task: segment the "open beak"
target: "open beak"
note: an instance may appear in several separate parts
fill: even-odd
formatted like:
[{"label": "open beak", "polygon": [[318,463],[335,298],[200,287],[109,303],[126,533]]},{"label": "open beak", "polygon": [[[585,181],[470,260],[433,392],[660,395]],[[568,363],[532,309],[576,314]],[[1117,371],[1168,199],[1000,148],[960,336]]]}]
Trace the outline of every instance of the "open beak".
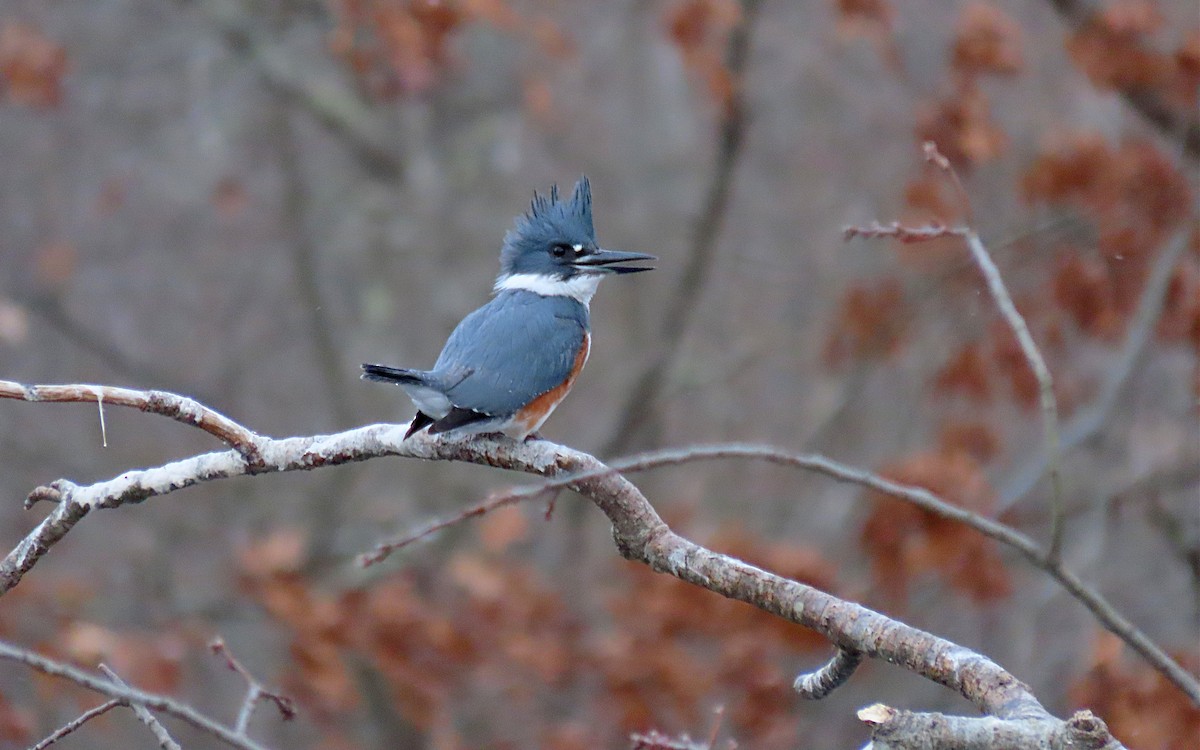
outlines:
[{"label": "open beak", "polygon": [[616,265],[621,263],[656,260],[656,256],[639,253],[598,249],[574,261],[572,265],[579,270],[597,273],[625,274],[653,270],[653,266],[634,266]]}]

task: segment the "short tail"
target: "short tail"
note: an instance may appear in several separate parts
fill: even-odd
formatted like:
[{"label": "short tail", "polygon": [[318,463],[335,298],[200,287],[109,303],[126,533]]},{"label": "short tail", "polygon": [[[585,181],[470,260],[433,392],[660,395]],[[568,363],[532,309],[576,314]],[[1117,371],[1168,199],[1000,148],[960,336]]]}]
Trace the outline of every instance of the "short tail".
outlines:
[{"label": "short tail", "polygon": [[363,363],[362,368],[363,372],[361,378],[365,380],[398,384],[413,384],[422,385],[426,383],[426,377],[424,372],[375,364]]}]

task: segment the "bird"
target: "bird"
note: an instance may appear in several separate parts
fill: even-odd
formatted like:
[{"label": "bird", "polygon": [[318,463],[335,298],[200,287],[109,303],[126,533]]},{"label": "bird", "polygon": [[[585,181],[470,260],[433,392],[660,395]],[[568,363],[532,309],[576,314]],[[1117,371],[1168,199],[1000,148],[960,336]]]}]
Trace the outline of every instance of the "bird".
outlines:
[{"label": "bird", "polygon": [[603,249],[597,242],[593,225],[591,185],[584,174],[567,199],[560,199],[556,184],[545,195],[535,192],[529,210],[515,219],[502,244],[499,272],[490,301],[466,316],[451,333],[431,370],[418,370],[363,363],[361,379],[399,385],[418,409],[403,439],[423,430],[432,435],[452,432],[456,435],[503,433],[517,440],[537,439],[539,429],[572,388],[589,356],[591,343],[589,304],[603,278],[652,270],[651,266],[626,264],[658,260],[650,254]]}]

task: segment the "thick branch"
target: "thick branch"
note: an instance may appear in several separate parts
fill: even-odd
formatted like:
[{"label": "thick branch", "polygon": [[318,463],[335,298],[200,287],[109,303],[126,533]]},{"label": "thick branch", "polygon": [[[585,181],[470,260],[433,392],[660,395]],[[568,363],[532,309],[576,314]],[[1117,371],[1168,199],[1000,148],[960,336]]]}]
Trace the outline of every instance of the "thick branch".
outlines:
[{"label": "thick branch", "polygon": [[[922,488],[905,486],[818,456],[803,456],[763,446],[717,446],[651,454],[610,467],[587,454],[540,440],[524,444],[497,438],[437,439],[422,433],[404,441],[404,425],[367,426],[333,435],[274,439],[258,436],[256,462],[235,451],[202,454],[154,468],[130,471],[111,480],[83,487],[63,479],[33,490],[29,500],[55,500],[58,506],[0,562],[0,596],[13,587],[75,524],[95,508],[114,508],[208,481],[264,472],[304,470],[389,456],[472,462],[551,477],[570,474],[560,482],[588,497],[610,518],[619,549],[626,556],[728,596],[734,596],[805,626],[815,626],[775,609],[776,603],[762,600],[761,582],[734,576],[751,587],[739,597],[727,586],[715,587],[674,565],[672,555],[694,548],[708,555],[716,554],[673,536],[641,492],[616,472],[721,456],[753,457],[805,468],[893,495],[950,519],[962,522],[1016,549],[1055,578],[1106,625],[1200,705],[1200,683],[1094,591],[1020,532],[951,504]],[[903,660],[829,636],[836,645],[898,664]],[[920,673],[954,688],[942,670]],[[23,393],[37,388],[12,384]],[[775,578],[771,585],[798,583]],[[91,386],[58,386],[79,389]]]},{"label": "thick branch", "polygon": [[0,380],[0,397],[32,402],[85,403],[98,403],[101,409],[106,405],[125,406],[168,417],[181,423],[196,427],[220,439],[252,463],[257,463],[259,436],[236,422],[192,399],[163,391],[141,391],[109,386],[80,384],[64,385],[40,385],[26,386],[12,381]]}]

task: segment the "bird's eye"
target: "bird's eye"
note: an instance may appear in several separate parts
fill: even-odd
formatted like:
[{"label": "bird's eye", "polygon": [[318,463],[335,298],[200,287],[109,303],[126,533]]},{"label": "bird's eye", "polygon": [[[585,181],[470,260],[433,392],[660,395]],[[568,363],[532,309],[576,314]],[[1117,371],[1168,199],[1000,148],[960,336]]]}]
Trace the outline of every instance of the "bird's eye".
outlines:
[{"label": "bird's eye", "polygon": [[557,258],[563,258],[567,253],[569,248],[566,245],[558,244],[553,246],[551,251],[553,256]]}]

